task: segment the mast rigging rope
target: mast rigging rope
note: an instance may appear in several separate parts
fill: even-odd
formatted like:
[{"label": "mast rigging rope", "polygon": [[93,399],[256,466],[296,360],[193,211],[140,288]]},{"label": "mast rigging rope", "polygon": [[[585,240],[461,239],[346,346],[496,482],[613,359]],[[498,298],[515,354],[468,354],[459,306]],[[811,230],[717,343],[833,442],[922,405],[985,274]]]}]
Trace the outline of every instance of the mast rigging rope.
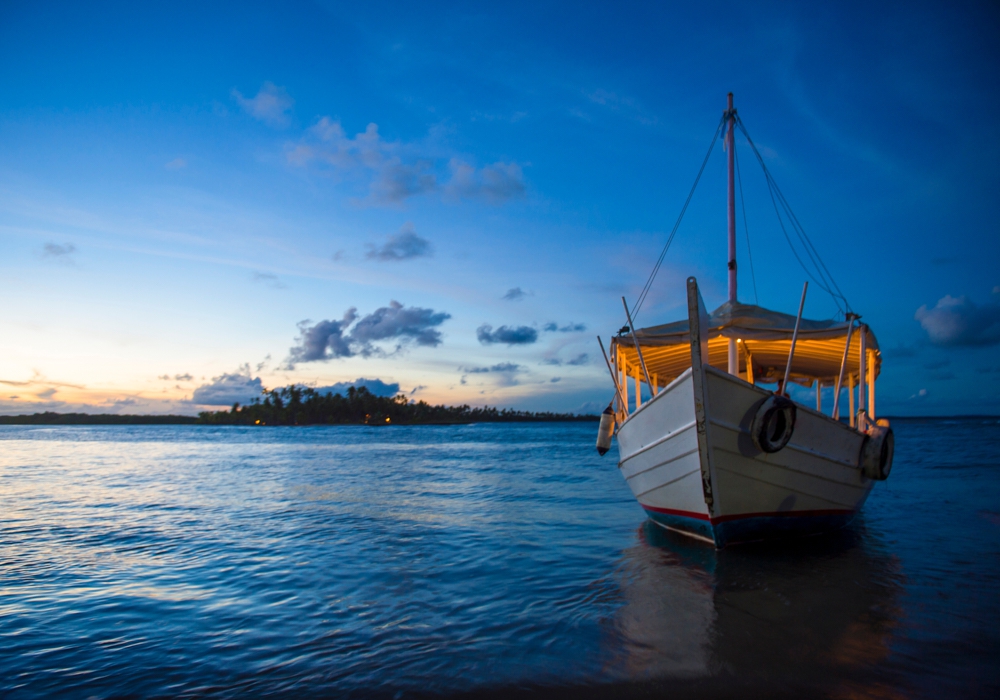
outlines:
[{"label": "mast rigging rope", "polygon": [[731,147],[733,147],[736,166],[737,179],[739,186],[741,206],[744,220],[744,227],[747,244],[747,249],[755,298],[755,304],[759,306],[759,299],[757,290],[749,236],[749,231],[742,185],[741,175],[738,156],[738,151],[735,147],[735,140]]},{"label": "mast rigging rope", "polygon": [[[751,148],[764,172],[770,195],[783,233],[796,259],[802,268],[817,285],[831,296],[840,311],[846,314],[851,312],[851,306],[830,273],[818,252],[795,215],[765,163],[763,158],[748,133],[741,119],[737,115],[736,122]],[[779,203],[784,211],[801,244],[815,269],[816,275],[806,266],[789,237],[778,207]]]},{"label": "mast rigging rope", "polygon": [[655,278],[661,266],[667,252],[677,232],[713,150],[720,133],[725,123],[725,115],[723,115],[716,129],[705,157],[683,206],[660,255],[632,310],[633,321],[636,319]]},{"label": "mast rigging rope", "polygon": [[[794,256],[804,271],[817,285],[831,296],[840,311],[846,315],[853,313],[850,305],[792,210],[748,132],[740,117],[736,114],[735,122],[746,139],[763,171],[773,205],[783,234]],[[673,241],[705,169],[729,114],[725,112],[722,116],[713,136],[710,145],[689,193],[664,246],[632,310],[632,319],[636,319]],[[755,299],[759,304],[749,239],[749,233],[738,160],[733,143],[733,147],[739,181],[740,193]],[[816,274],[806,265],[789,236],[780,210],[785,212],[791,226],[814,268]]]}]

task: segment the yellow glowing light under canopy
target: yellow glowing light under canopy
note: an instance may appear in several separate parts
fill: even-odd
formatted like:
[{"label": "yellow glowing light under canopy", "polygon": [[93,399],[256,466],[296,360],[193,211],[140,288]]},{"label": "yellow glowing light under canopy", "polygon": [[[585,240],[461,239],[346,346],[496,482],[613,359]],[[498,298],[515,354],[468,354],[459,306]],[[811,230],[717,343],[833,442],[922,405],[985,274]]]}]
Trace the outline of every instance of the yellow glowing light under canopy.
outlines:
[{"label": "yellow glowing light under canopy", "polygon": [[[731,338],[738,338],[739,372],[746,373],[748,361],[752,362],[752,375],[756,382],[770,383],[778,381],[783,375],[790,348],[796,317],[746,304],[727,302],[711,313],[709,326],[708,361],[714,367],[725,370],[728,365],[728,343]],[[791,381],[811,386],[816,379],[827,384],[836,381],[840,373],[848,331],[848,323],[844,321],[817,321],[802,319],[799,330],[791,371]],[[636,334],[648,372],[656,376],[659,386],[665,386],[691,365],[688,320],[638,329]],[[881,360],[876,337],[866,325],[860,323],[854,329],[844,371],[845,378],[859,373],[862,337],[869,357],[866,371],[877,377],[880,371]],[[640,365],[632,336],[624,335],[612,339],[612,352],[621,354],[630,368]]]}]

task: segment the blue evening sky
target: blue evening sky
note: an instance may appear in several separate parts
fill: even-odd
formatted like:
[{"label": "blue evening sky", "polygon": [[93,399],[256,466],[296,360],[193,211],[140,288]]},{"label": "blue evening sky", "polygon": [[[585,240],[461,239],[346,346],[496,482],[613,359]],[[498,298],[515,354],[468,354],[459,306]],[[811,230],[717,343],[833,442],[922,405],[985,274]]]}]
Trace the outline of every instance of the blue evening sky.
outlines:
[{"label": "blue evening sky", "polygon": [[[669,233],[732,90],[740,116],[841,289],[879,338],[885,360],[877,394],[880,414],[1000,413],[1000,186],[997,130],[1000,14],[995,3],[495,3],[1,3],[0,11],[0,411],[194,412],[295,382],[324,388],[365,377],[425,401],[568,411],[600,410],[613,392],[594,336],[607,338],[623,324],[620,295],[634,301]],[[683,317],[684,278],[694,274],[713,309],[726,298],[725,161],[719,144],[640,317],[641,326]],[[739,230],[740,300],[793,313],[805,275],[783,239],[759,168],[743,138],[737,140],[755,278],[751,278],[742,213]],[[809,318],[834,318],[838,307],[814,285],[805,308]]]}]

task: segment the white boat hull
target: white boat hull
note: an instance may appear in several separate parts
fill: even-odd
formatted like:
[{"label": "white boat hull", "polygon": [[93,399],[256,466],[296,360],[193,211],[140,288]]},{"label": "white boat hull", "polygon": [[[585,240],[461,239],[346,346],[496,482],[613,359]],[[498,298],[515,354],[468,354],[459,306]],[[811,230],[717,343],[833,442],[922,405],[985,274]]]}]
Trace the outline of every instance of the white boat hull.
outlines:
[{"label": "white boat hull", "polygon": [[831,418],[797,404],[795,428],[787,445],[776,453],[765,453],[756,447],[751,435],[751,424],[758,407],[771,393],[711,366],[688,370],[620,424],[617,434],[622,475],[649,517],[659,525],[710,541],[718,547],[733,543],[793,535],[812,534],[842,527],[853,518],[866,499],[874,482],[864,476],[859,465],[865,435]]}]

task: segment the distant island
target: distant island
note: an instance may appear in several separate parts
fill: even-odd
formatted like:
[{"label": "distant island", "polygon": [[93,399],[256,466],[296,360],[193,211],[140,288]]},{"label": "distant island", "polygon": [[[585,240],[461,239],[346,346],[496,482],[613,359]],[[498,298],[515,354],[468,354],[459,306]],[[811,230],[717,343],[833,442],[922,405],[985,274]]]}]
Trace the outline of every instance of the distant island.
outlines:
[{"label": "distant island", "polygon": [[195,424],[199,421],[198,417],[182,415],[141,415],[119,414],[97,414],[44,412],[40,413],[9,416],[0,416],[0,425],[116,425]]},{"label": "distant island", "polygon": [[333,425],[379,425],[456,424],[483,422],[533,422],[598,421],[597,415],[523,411],[485,407],[431,405],[423,401],[411,402],[403,395],[384,397],[374,395],[365,387],[349,387],[345,395],[325,393],[321,394],[310,388],[294,385],[269,391],[245,406],[236,402],[230,410],[202,412],[196,417],[179,415],[135,415],[71,413],[63,414],[49,412],[15,416],[0,416],[0,425],[85,425],[178,424],[278,426]]}]

